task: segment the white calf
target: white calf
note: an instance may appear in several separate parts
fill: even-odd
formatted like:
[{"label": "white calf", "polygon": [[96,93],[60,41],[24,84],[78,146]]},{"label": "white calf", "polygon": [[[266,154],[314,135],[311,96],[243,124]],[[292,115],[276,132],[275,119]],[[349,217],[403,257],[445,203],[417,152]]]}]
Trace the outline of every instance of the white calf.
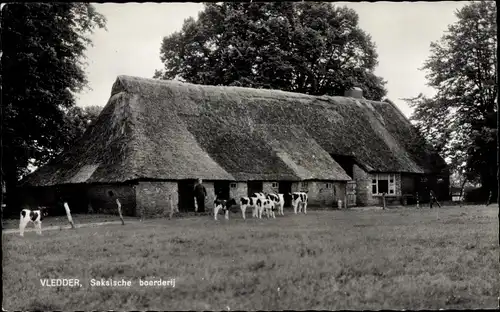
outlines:
[{"label": "white calf", "polygon": [[[267,195],[265,193],[261,192],[255,192],[257,193],[253,193],[253,197],[254,197],[258,199],[265,200],[267,199]],[[262,207],[257,207],[257,214],[261,216],[263,212],[267,214],[267,210],[262,210]]]},{"label": "white calf", "polygon": [[246,214],[246,209],[250,207],[254,209],[253,210],[252,217],[258,217],[258,213],[257,200],[260,198],[256,197],[244,197],[240,198],[240,207],[242,214],[243,219],[246,219],[245,212]]},{"label": "white calf", "polygon": [[282,194],[268,194],[267,197],[267,199],[271,200],[274,204],[274,206],[277,210],[279,215],[284,215],[283,211],[284,203],[284,195]]},{"label": "white calf", "polygon": [[231,206],[236,205],[236,201],[234,199],[226,200],[228,201],[224,200],[216,199],[214,202],[214,219],[217,220],[217,216],[220,210],[222,209],[222,211],[225,215],[225,219],[229,219],[229,208],[230,210]]},{"label": "white calf", "polygon": [[274,202],[268,199],[263,199],[259,198],[257,201],[257,205],[258,209],[257,209],[259,214],[259,218],[262,218],[262,214],[264,211],[267,217],[267,218],[271,217],[275,218],[274,206]]},{"label": "white calf", "polygon": [[20,236],[24,237],[24,230],[28,223],[32,222],[37,230],[37,234],[42,235],[41,223],[42,223],[43,218],[47,216],[48,214],[47,209],[44,207],[39,207],[37,210],[23,209],[20,214],[20,227],[19,225],[20,232]]},{"label": "white calf", "polygon": [[290,194],[292,197],[292,206],[294,210],[294,213],[297,214],[297,207],[298,209],[299,214],[300,213],[303,206],[304,212],[305,215],[307,213],[307,209],[308,197],[307,192],[294,192]]}]

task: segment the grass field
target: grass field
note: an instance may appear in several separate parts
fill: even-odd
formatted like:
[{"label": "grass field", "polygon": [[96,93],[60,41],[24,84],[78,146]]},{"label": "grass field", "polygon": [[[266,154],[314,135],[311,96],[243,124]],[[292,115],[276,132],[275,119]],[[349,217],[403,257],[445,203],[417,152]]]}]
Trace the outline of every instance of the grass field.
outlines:
[{"label": "grass field", "polygon": [[[433,309],[496,308],[499,291],[499,262],[497,206],[442,207],[437,220],[435,209],[399,209],[363,211],[311,211],[306,215],[286,215],[273,220],[242,220],[240,215],[231,213],[231,219],[215,221],[209,216],[171,220],[156,220],[73,230],[47,231],[40,237],[33,232],[26,233],[24,239],[15,234],[3,234],[3,308],[10,310],[197,310],[370,309]],[[39,281],[44,278],[78,278],[83,287],[43,287]],[[91,278],[133,281],[131,287],[91,287]],[[150,280],[175,278],[175,287],[165,286],[139,287],[138,278]]]}]

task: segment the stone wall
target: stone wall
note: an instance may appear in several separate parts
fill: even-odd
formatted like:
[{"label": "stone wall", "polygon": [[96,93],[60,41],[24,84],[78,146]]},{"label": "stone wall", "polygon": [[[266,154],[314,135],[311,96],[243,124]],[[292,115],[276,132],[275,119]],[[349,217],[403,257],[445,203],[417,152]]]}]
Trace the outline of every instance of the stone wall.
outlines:
[{"label": "stone wall", "polygon": [[373,198],[371,190],[372,180],[371,175],[355,164],[353,167],[353,178],[356,182],[356,205],[361,206],[371,205],[373,202]]},{"label": "stone wall", "polygon": [[[241,197],[246,197],[248,192],[247,183],[245,182],[231,182],[230,185],[230,197],[235,199],[238,204]],[[232,185],[236,185],[236,187],[231,187]]]},{"label": "stone wall", "polygon": [[203,181],[203,185],[205,186],[207,193],[207,195],[205,203],[205,211],[213,210],[214,206],[214,202],[216,197],[215,193],[214,182],[208,181]]},{"label": "stone wall", "polygon": [[[136,216],[136,191],[134,185],[122,185],[111,184],[107,185],[90,185],[87,190],[86,194],[88,201],[86,206],[88,213],[89,203],[94,213],[101,213],[118,215],[116,200],[118,198],[121,204],[122,214],[125,216]],[[108,193],[111,190],[114,194],[114,198],[111,198]],[[72,212],[75,211],[72,206],[73,206],[70,201],[69,205]]]},{"label": "stone wall", "polygon": [[[375,175],[366,172],[358,166],[354,164],[353,178],[356,182],[356,197],[357,205],[361,206],[372,205],[382,205],[382,200],[381,196],[377,195],[372,195],[372,180]],[[402,185],[401,174],[395,173],[395,195],[386,195],[386,204],[396,203],[400,203],[402,192]]]},{"label": "stone wall", "polygon": [[340,199],[344,202],[344,198],[346,189],[345,183],[340,182],[308,181],[308,198],[309,205],[323,207],[337,207],[337,200]]},{"label": "stone wall", "polygon": [[[265,181],[263,183],[263,192],[266,193],[278,193],[279,189],[279,183],[280,182],[276,181],[271,182]],[[275,187],[273,187],[273,183],[275,183]]]},{"label": "stone wall", "polygon": [[170,213],[170,205],[169,196],[171,196],[173,205],[177,208],[178,204],[178,187],[177,182],[156,182],[140,182],[135,186],[136,195],[137,211],[136,215],[140,217],[147,218],[165,216]]}]

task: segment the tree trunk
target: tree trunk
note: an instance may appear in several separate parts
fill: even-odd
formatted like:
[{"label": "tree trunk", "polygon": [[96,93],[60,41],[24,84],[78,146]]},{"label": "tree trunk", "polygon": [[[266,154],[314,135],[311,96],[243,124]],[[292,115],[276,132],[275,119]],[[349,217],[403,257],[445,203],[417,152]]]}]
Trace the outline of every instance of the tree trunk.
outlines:
[{"label": "tree trunk", "polygon": [[463,200],[462,197],[464,192],[464,188],[467,180],[465,177],[461,187],[459,199],[460,203],[460,207],[462,207]]}]

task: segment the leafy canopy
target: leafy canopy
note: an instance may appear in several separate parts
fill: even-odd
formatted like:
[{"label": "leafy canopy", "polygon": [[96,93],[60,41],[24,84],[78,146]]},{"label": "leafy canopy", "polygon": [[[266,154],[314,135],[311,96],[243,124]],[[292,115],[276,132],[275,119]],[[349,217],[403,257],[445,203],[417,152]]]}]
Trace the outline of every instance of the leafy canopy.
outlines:
[{"label": "leafy canopy", "polygon": [[356,86],[364,89],[364,96],[369,99],[380,100],[386,93],[385,82],[374,74],[374,70],[377,65],[377,54],[370,36],[358,27],[358,15],[351,9],[344,7],[337,7],[328,3],[306,3],[280,2],[258,3],[224,3],[207,3],[197,20],[190,18],[185,20],[182,30],[164,38],[160,50],[164,69],[155,71],[154,78],[167,79],[178,79],[197,84],[239,86],[274,89],[318,95],[342,95],[346,89]]},{"label": "leafy canopy", "polygon": [[419,129],[442,155],[450,160],[452,168],[467,175],[469,179],[478,179],[487,189],[496,189],[497,159],[497,123],[496,119],[497,109],[497,31],[495,2],[488,1],[470,3],[455,13],[459,20],[454,24],[449,26],[446,34],[437,42],[430,43],[431,55],[422,68],[427,71],[428,84],[437,90],[436,96],[429,98],[422,95],[406,100],[415,109],[412,119]]},{"label": "leafy canopy", "polygon": [[13,183],[26,172],[30,159],[35,159],[35,165],[43,164],[60,151],[73,139],[75,134],[68,130],[68,118],[66,114],[72,110],[75,104],[75,94],[83,89],[87,84],[85,72],[84,54],[87,47],[91,42],[88,36],[96,27],[105,28],[105,19],[90,3],[60,3],[9,3],[4,6],[2,12],[2,90],[3,94],[2,129],[3,149],[2,174],[8,183]]}]

